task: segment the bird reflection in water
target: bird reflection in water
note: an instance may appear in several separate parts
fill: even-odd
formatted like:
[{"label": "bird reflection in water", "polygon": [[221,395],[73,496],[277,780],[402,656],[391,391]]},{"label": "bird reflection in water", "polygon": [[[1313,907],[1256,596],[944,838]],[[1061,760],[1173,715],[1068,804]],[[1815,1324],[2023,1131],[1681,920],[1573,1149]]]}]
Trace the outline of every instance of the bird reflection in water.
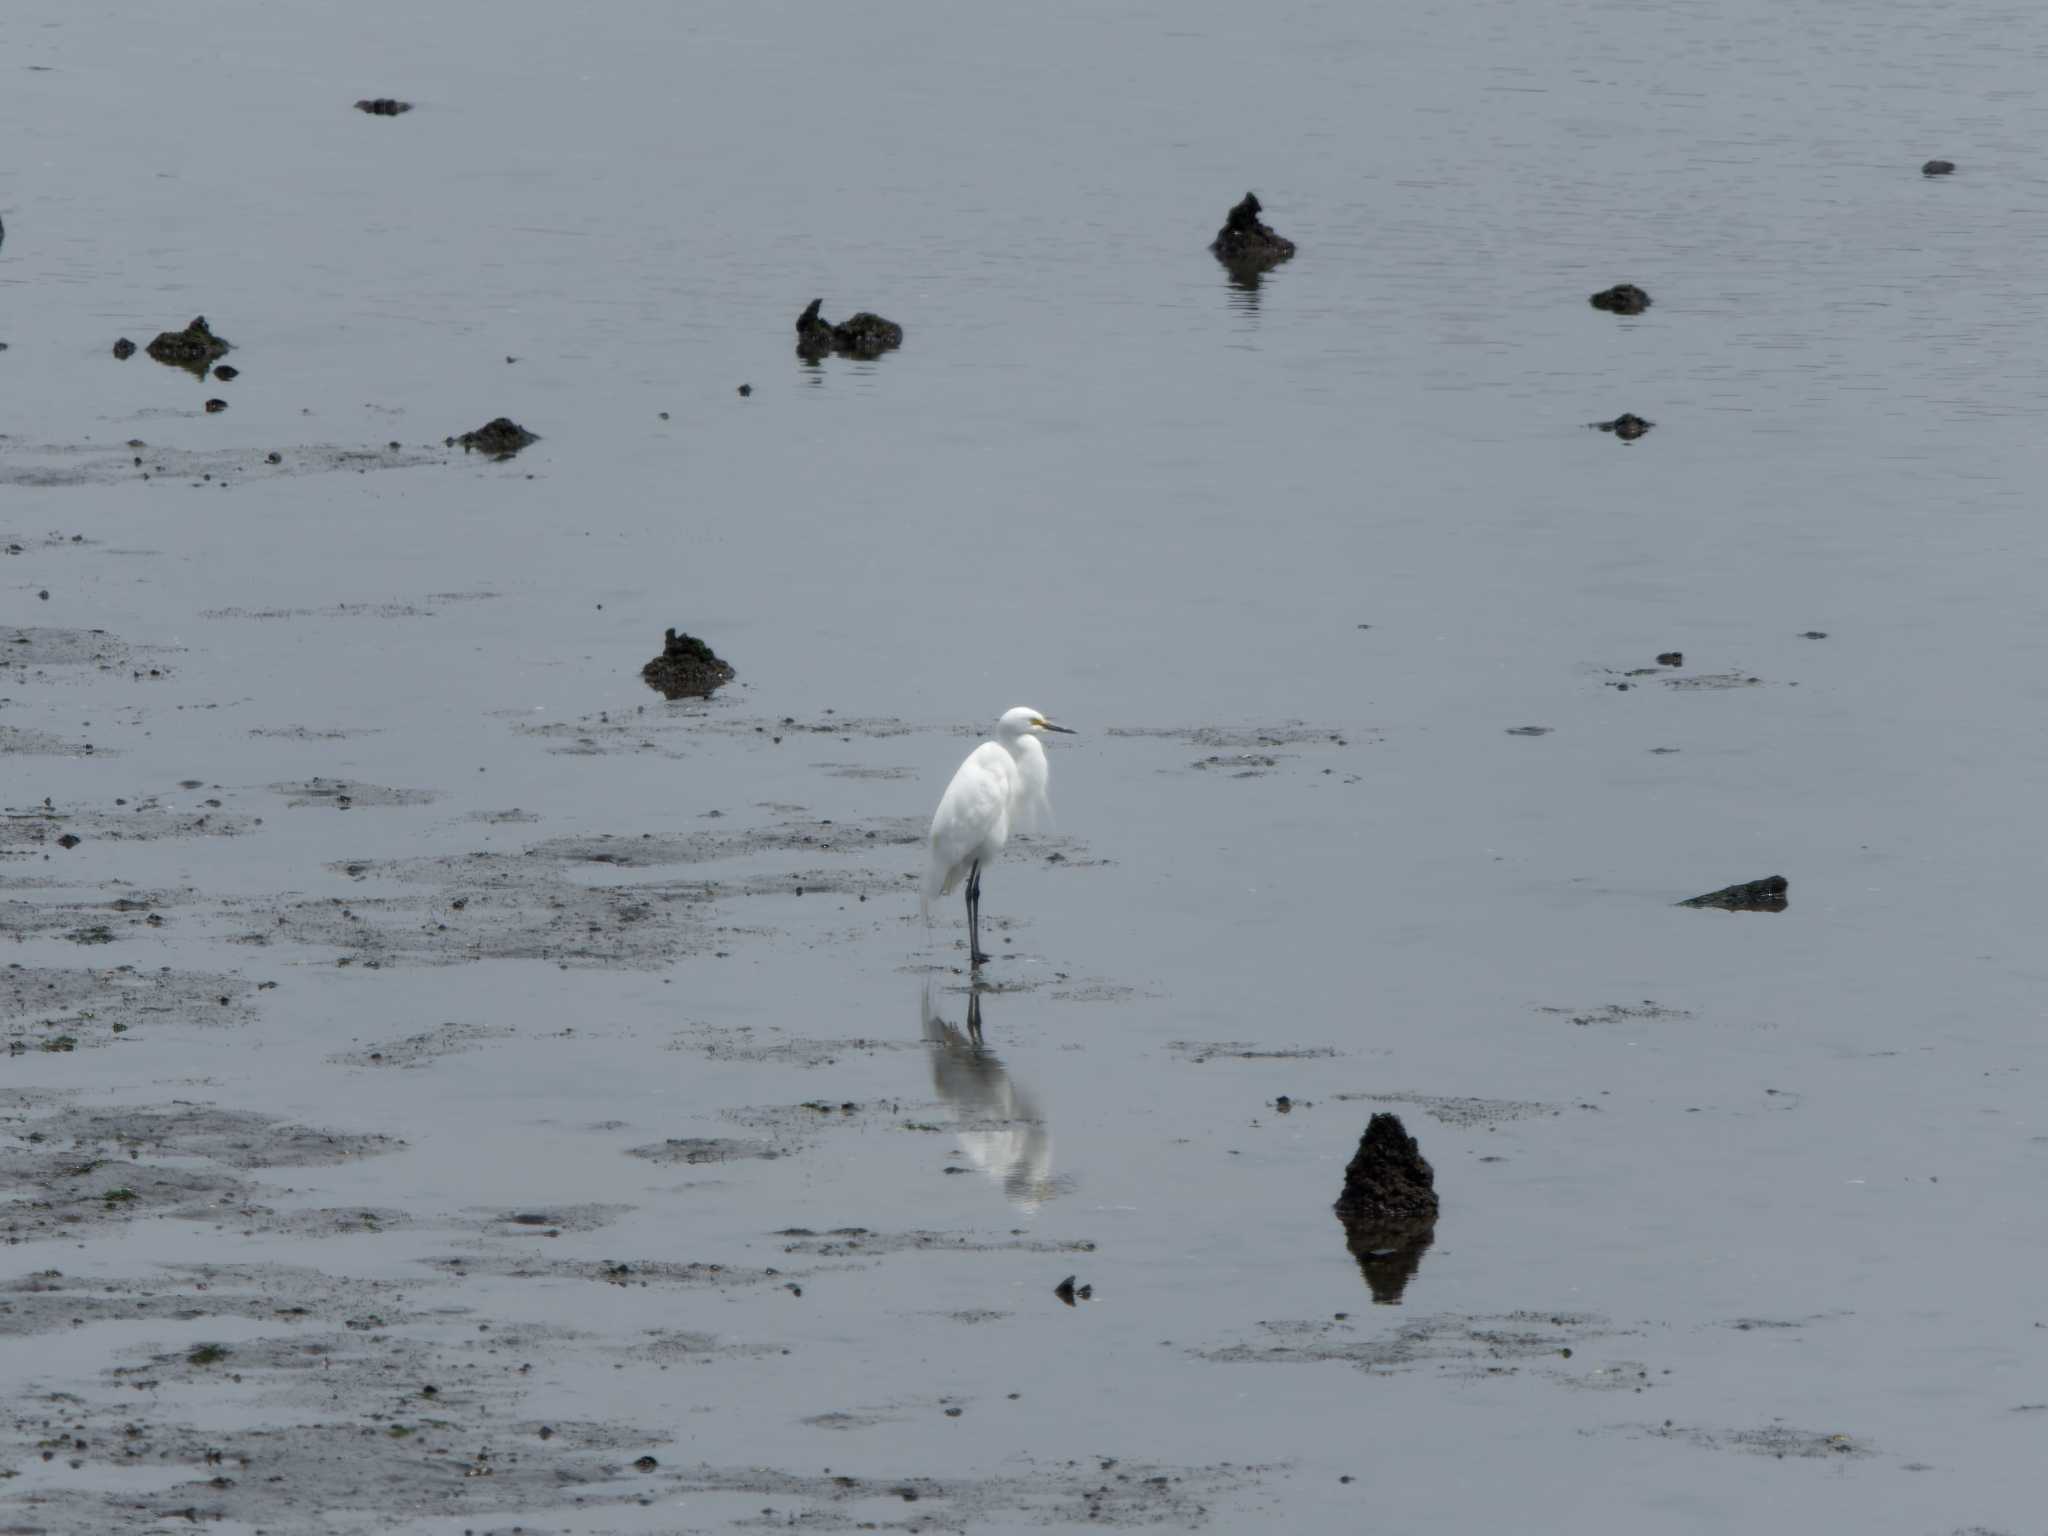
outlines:
[{"label": "bird reflection in water", "polygon": [[982,990],[969,990],[965,1031],[939,1016],[929,978],[922,993],[920,1014],[936,1094],[953,1111],[961,1158],[1001,1186],[1007,1199],[1020,1210],[1031,1212],[1063,1190],[1063,1184],[1051,1175],[1053,1141],[1034,1097],[1014,1082],[1006,1066],[983,1045]]}]

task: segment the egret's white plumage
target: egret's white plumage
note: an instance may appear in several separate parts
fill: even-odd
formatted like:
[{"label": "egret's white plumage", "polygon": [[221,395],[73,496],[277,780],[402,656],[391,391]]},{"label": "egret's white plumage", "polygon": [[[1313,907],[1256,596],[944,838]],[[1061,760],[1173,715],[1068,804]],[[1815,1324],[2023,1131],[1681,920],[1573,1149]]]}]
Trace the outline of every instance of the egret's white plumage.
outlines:
[{"label": "egret's white plumage", "polygon": [[934,815],[929,836],[929,857],[921,888],[922,909],[928,921],[933,900],[950,893],[965,880],[969,922],[971,963],[978,966],[985,958],[977,944],[980,868],[998,858],[1013,830],[1033,831],[1050,825],[1049,765],[1038,734],[1048,731],[1072,734],[1034,709],[1020,706],[1007,711],[998,721],[994,737],[971,752],[953,776]]}]

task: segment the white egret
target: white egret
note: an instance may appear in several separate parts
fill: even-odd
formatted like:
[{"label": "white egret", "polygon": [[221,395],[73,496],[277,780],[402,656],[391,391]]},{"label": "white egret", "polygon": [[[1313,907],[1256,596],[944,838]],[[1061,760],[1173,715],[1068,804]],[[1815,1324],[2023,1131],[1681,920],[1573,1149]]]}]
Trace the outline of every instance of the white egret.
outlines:
[{"label": "white egret", "polygon": [[1033,830],[1050,820],[1049,767],[1039,736],[1045,732],[1075,734],[1032,708],[1019,706],[1001,715],[992,740],[982,743],[964,760],[944,792],[931,824],[928,863],[921,889],[922,910],[928,922],[933,899],[948,894],[964,880],[970,940],[970,965],[975,969],[989,959],[977,942],[981,868],[1001,854],[1012,829]]}]

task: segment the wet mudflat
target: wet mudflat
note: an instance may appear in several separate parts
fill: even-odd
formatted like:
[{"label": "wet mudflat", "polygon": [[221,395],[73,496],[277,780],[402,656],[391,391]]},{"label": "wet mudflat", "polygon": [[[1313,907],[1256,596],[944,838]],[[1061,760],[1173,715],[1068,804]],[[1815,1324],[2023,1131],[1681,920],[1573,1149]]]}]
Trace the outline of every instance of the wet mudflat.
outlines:
[{"label": "wet mudflat", "polygon": [[[2035,763],[2042,757],[2037,423],[2044,405],[2039,17],[2005,10],[1696,11],[1256,16],[1215,6],[1065,17],[642,10],[589,27],[558,7],[474,7],[95,18],[35,0],[0,21],[0,124],[39,150],[0,175],[0,1043],[0,1527],[44,1532],[1246,1529],[2033,1530],[2047,1401]],[[913,894],[925,818],[975,734],[1020,702],[1083,730],[1052,744],[1059,833],[1021,844],[987,876],[977,1046],[957,911],[927,936]],[[1432,1168],[1439,1207],[1426,1247],[1358,1253],[1331,1208],[1370,1116],[1396,1112]],[[789,317],[820,292],[905,326],[886,358],[791,356]],[[204,412],[213,383],[107,349],[202,315],[233,344],[232,411]],[[666,629],[704,638],[738,673],[709,699],[664,700],[639,674]],[[1206,248],[1248,186],[1298,252],[1240,282]],[[538,436],[512,459],[450,449],[447,435],[503,416]],[[1782,872],[1783,910],[1676,904]],[[1586,427],[1625,406],[1658,426],[1625,453]],[[1586,304],[1624,276],[1656,296],[1638,316]],[[371,41],[403,26],[417,79]]]}]

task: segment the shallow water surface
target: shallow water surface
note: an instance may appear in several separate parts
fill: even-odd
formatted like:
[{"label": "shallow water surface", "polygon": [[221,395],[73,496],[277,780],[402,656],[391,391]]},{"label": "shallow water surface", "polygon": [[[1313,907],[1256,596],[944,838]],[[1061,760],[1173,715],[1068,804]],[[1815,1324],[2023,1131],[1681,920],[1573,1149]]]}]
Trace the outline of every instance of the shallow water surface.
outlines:
[{"label": "shallow water surface", "polygon": [[[946,8],[222,5],[192,16],[22,1],[0,17],[0,221],[0,933],[0,1158],[11,1263],[0,1285],[0,1507],[21,1530],[570,1531],[1151,1528],[2026,1531],[2040,1520],[2030,1469],[2048,1416],[2038,1004],[2039,480],[2045,395],[2042,17],[2011,5],[1643,6]],[[931,805],[975,736],[1020,701],[1081,730],[1052,743],[1057,832],[1018,842],[985,881],[994,960],[971,998],[958,908],[920,925],[913,884]],[[1443,1212],[1396,1305],[1380,1305],[1330,1208],[1368,1117],[1397,1112],[1433,1164]],[[739,673],[713,700],[666,702],[637,676],[670,625],[706,639]],[[801,362],[791,323],[809,300],[902,323],[900,351]],[[1299,255],[1235,283],[1205,246],[1248,186]],[[109,353],[201,315],[234,346],[228,383]],[[1684,898],[1781,873],[1784,912],[1685,910]],[[504,414],[540,438],[504,461],[447,442]],[[1627,280],[1655,301],[1624,319],[1586,297]],[[1656,424],[1633,442],[1588,427],[1628,411]]]}]

